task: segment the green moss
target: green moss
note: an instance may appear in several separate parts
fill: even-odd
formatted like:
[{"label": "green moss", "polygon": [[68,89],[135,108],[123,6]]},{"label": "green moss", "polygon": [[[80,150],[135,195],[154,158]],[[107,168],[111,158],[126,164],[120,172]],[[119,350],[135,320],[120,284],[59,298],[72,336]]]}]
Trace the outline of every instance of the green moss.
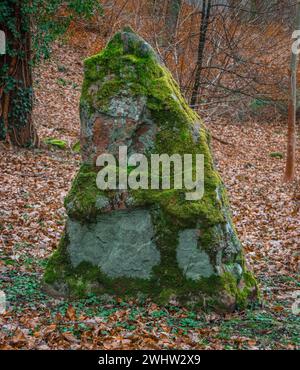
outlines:
[{"label": "green moss", "polygon": [[[236,300],[240,306],[246,303],[256,283],[251,274],[245,271],[241,250],[231,252],[230,258],[225,254],[221,256],[221,264],[240,264],[244,269],[242,278],[236,278],[232,273],[215,271],[215,275],[195,281],[186,278],[184,272],[178,267],[176,251],[180,231],[187,229],[199,229],[199,247],[208,253],[213,266],[217,266],[218,250],[223,247],[225,233],[228,239],[225,243],[239,244],[231,219],[226,191],[219,176],[215,170],[209,146],[209,134],[197,114],[188,106],[171,74],[163,65],[159,64],[153,51],[131,35],[131,30],[124,34],[119,33],[111,40],[103,52],[85,60],[85,77],[82,90],[81,105],[88,117],[94,113],[106,113],[112,99],[124,94],[134,97],[146,97],[147,108],[158,129],[155,139],[153,153],[204,155],[205,177],[204,182],[205,190],[203,198],[197,201],[186,201],[185,196],[186,190],[129,190],[135,207],[142,207],[150,210],[155,231],[156,243],[161,255],[161,264],[153,268],[151,280],[122,278],[112,279],[101,272],[99,268],[84,262],[76,268],[72,267],[67,254],[68,239],[63,238],[58,250],[49,261],[44,281],[49,284],[57,283],[66,284],[70,295],[82,296],[91,291],[126,296],[135,296],[141,292],[159,302],[167,302],[173,294],[182,302],[216,307],[222,305],[220,296],[226,294]],[[91,166],[83,164],[64,203],[70,218],[91,223],[103,210],[97,207],[97,197],[105,197],[113,202],[116,193],[99,191],[96,184],[97,170]],[[228,225],[232,226],[231,235],[225,230]]]},{"label": "green moss", "polygon": [[67,256],[67,243],[63,242],[57,251],[49,260],[44,277],[45,284],[53,287],[59,292],[62,285],[64,288],[62,294],[72,298],[81,298],[91,293],[116,295],[123,298],[134,297],[141,293],[145,294],[159,304],[167,304],[173,295],[181,303],[203,306],[203,302],[206,302],[206,306],[216,307],[217,303],[217,297],[216,293],[222,290],[221,280],[216,276],[208,278],[203,278],[200,282],[195,282],[184,278],[183,274],[175,267],[171,267],[172,271],[165,272],[166,265],[161,266],[153,272],[153,277],[149,280],[122,277],[114,279],[110,278],[100,271],[98,267],[93,266],[89,263],[83,262],[78,267],[73,268]]},{"label": "green moss", "polygon": [[[205,196],[200,202],[181,202],[182,192],[173,192],[170,200],[170,193],[161,191],[159,195],[156,191],[139,192],[135,194],[140,202],[143,197],[146,203],[151,203],[151,197],[154,203],[160,198],[163,205],[167,205],[171,213],[186,218],[192,218],[209,214],[213,223],[225,221],[216,208],[217,203],[215,190],[221,185],[221,180],[213,168],[213,161],[207,141],[208,133],[197,114],[190,108],[181,94],[178,86],[171,74],[163,65],[158,63],[154,53],[150,49],[145,51],[140,43],[139,39],[129,37],[132,31],[126,30],[128,39],[125,43],[121,33],[116,34],[102,53],[85,60],[85,78],[80,102],[101,112],[106,112],[108,101],[122,91],[126,91],[132,96],[147,96],[147,106],[155,122],[159,129],[155,141],[154,153],[179,154],[203,154],[205,158]],[[197,141],[192,136],[194,123],[199,123],[200,127]],[[91,94],[91,89],[96,83],[100,88]]]},{"label": "green moss", "polygon": [[97,199],[100,197],[110,197],[110,192],[106,191],[102,191],[98,188],[96,183],[97,173],[95,169],[91,166],[83,164],[80,168],[78,173],[73,181],[71,189],[65,199],[64,204],[67,211],[69,217],[80,220],[86,219],[87,220],[92,220],[97,214],[101,213],[101,208],[97,208]]},{"label": "green moss", "polygon": [[52,284],[61,279],[63,276],[65,272],[65,267],[70,265],[68,258],[67,251],[67,245],[69,241],[65,233],[64,233],[62,237],[58,246],[58,248],[53,254],[49,260],[47,264],[47,267],[44,276],[44,281],[48,284]]},{"label": "green moss", "polygon": [[244,270],[241,279],[235,278],[233,274],[226,272],[221,276],[225,290],[231,295],[236,297],[237,307],[240,309],[244,309],[248,306],[250,301],[258,301],[260,296],[257,296],[258,292],[258,287],[257,282],[253,274],[249,270]]},{"label": "green moss", "polygon": [[[85,63],[85,78],[82,95],[82,104],[95,107],[99,112],[105,112],[110,98],[115,97],[117,92],[126,91],[132,96],[147,96],[147,106],[158,128],[158,132],[155,141],[154,153],[179,154],[203,154],[205,159],[205,195],[199,202],[182,201],[184,191],[138,191],[133,193],[140,205],[144,203],[151,204],[158,203],[171,214],[180,218],[191,220],[195,218],[209,217],[208,223],[213,224],[224,222],[220,206],[216,198],[216,189],[222,185],[221,180],[213,167],[213,161],[207,141],[208,134],[198,115],[190,108],[181,94],[178,86],[171,74],[163,65],[158,63],[154,54],[148,50],[144,51],[139,42],[134,38],[129,37],[129,41],[125,43],[122,39],[122,33],[118,33],[109,43],[102,53],[87,59]],[[193,138],[192,133],[196,122],[200,124],[197,140]],[[101,88],[93,96],[90,89],[95,83],[99,84],[100,79]],[[93,99],[93,104],[90,104],[90,99]],[[123,50],[126,44],[127,50]]]},{"label": "green moss", "polygon": [[60,139],[52,138],[46,138],[45,140],[44,138],[44,143],[48,145],[50,145],[56,147],[60,149],[65,149],[67,148],[67,144],[66,141]]},{"label": "green moss", "polygon": [[284,154],[280,152],[273,152],[268,155],[272,158],[281,159],[285,158],[284,157]]},{"label": "green moss", "polygon": [[172,289],[163,289],[160,293],[158,297],[158,303],[164,305],[168,304],[170,301],[172,297],[176,297],[176,291]]},{"label": "green moss", "polygon": [[157,207],[152,209],[152,218],[155,226],[156,242],[161,254],[161,264],[153,268],[153,274],[150,280],[123,277],[111,279],[97,267],[85,262],[74,268],[69,259],[67,250],[69,241],[65,234],[62,239],[58,249],[50,259],[48,263],[44,277],[45,283],[55,287],[59,291],[62,285],[64,289],[64,294],[74,298],[81,298],[91,293],[116,295],[122,297],[135,297],[141,292],[160,304],[167,304],[171,297],[175,297],[179,302],[196,307],[224,310],[224,305],[220,297],[225,294],[235,298],[240,308],[246,306],[256,284],[255,280],[250,272],[243,272],[244,285],[241,291],[238,287],[239,281],[229,273],[225,273],[220,276],[216,274],[208,278],[203,278],[197,281],[186,278],[183,272],[178,266],[176,256],[176,248],[178,240],[178,231],[187,226],[178,222],[170,222],[170,216]]},{"label": "green moss", "polygon": [[[203,278],[199,281],[195,282],[184,278],[182,274],[173,266],[174,272],[171,276],[163,272],[163,266],[156,270],[151,280],[122,278],[112,279],[103,274],[97,267],[93,266],[89,263],[81,263],[77,268],[73,268],[67,259],[65,259],[65,254],[61,248],[49,261],[44,278],[46,284],[60,286],[60,284],[67,285],[67,296],[74,298],[81,298],[86,296],[91,293],[117,295],[118,297],[127,298],[135,297],[141,293],[153,299],[153,301],[162,304],[168,304],[172,296],[181,303],[193,307],[199,307],[206,309],[216,309],[223,310],[224,306],[220,298],[225,294],[229,294],[234,299],[236,296],[238,307],[243,308],[248,304],[248,300],[253,291],[245,287],[241,292],[236,288],[236,283],[230,274],[225,274],[221,276],[214,275],[209,278]],[[57,262],[60,266],[58,269]]]},{"label": "green moss", "polygon": [[252,272],[248,270],[244,270],[242,278],[243,283],[245,284],[243,288],[239,289],[238,288],[237,297],[237,303],[239,307],[243,309],[247,307],[247,306],[251,300],[254,301],[259,302],[261,299],[257,281]]},{"label": "green moss", "polygon": [[73,152],[76,153],[80,153],[81,149],[81,146],[80,141],[77,141],[77,142],[73,144],[72,149]]}]

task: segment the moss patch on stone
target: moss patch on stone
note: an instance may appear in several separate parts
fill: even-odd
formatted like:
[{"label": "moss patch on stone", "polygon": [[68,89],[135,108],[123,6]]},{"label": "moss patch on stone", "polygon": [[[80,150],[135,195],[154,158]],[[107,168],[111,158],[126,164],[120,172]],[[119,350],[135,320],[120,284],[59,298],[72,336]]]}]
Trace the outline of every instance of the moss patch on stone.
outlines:
[{"label": "moss patch on stone", "polygon": [[[162,304],[168,304],[171,298],[175,298],[181,303],[194,308],[211,309],[215,309],[221,311],[228,311],[228,307],[227,303],[222,304],[222,295],[229,296],[232,301],[237,300],[240,308],[247,306],[249,297],[248,285],[241,291],[237,290],[237,285],[230,274],[226,273],[220,276],[214,275],[208,278],[204,278],[196,282],[185,278],[180,270],[174,262],[174,257],[169,249],[164,252],[166,258],[165,263],[153,269],[153,277],[149,280],[134,278],[125,278],[125,277],[113,279],[104,274],[100,269],[85,262],[81,263],[78,267],[74,268],[70,262],[67,249],[68,241],[64,234],[58,249],[51,258],[48,263],[44,277],[44,285],[53,287],[59,295],[72,298],[79,298],[86,297],[89,293],[116,295],[124,298],[128,298],[142,294],[153,299],[153,301]],[[249,285],[250,288],[255,280],[250,273],[247,273],[247,279],[253,279]]]},{"label": "moss patch on stone", "polygon": [[[181,154],[204,154],[204,197],[196,201],[185,200],[186,189],[154,190],[128,190],[126,196],[131,199],[128,207],[149,209],[155,233],[155,241],[160,253],[160,264],[154,267],[150,279],[128,278],[124,277],[112,278],[103,273],[100,268],[85,262],[76,267],[72,266],[68,253],[68,246],[70,242],[66,233],[57,251],[49,261],[45,276],[45,283],[67,295],[82,296],[92,291],[101,294],[105,293],[123,296],[133,296],[141,292],[157,301],[167,302],[173,295],[183,303],[229,310],[237,306],[244,307],[255,295],[257,284],[251,273],[245,267],[242,250],[231,219],[226,191],[219,175],[215,170],[209,144],[209,134],[197,114],[188,106],[171,74],[159,60],[152,48],[128,28],[114,36],[102,53],[85,60],[85,76],[80,104],[82,115],[88,120],[97,115],[110,115],[112,108],[125,97],[142,97],[146,102],[145,108],[157,128],[152,153]],[[95,222],[96,218],[108,209],[113,209],[119,195],[118,191],[100,191],[96,185],[97,170],[93,164],[83,163],[65,200],[65,205],[69,218],[84,223]],[[196,230],[198,234],[198,249],[207,255],[214,272],[210,277],[203,277],[196,280],[189,279],[178,263],[176,253],[180,233],[185,230]],[[149,157],[151,153],[144,153]]]},{"label": "moss patch on stone", "polygon": [[[147,96],[147,106],[158,128],[158,132],[155,139],[155,153],[178,154],[203,154],[205,159],[205,196],[200,202],[183,202],[184,191],[153,191],[149,190],[132,192],[140,206],[158,202],[172,214],[186,220],[205,217],[209,217],[208,223],[214,224],[224,221],[216,195],[216,189],[222,185],[220,178],[213,168],[213,162],[208,143],[208,133],[197,114],[189,107],[181,94],[178,86],[170,73],[163,65],[158,63],[157,59],[151,48],[145,49],[142,43],[129,35],[133,31],[127,30],[127,44],[123,38],[124,32],[116,34],[106,47],[103,52],[85,60],[85,77],[82,92],[81,105],[96,109],[91,113],[106,113],[108,103],[117,95],[125,92],[131,96]],[[94,202],[97,191],[95,183],[95,173],[86,168],[82,168],[71,191],[71,195],[82,192],[86,193],[81,201],[83,213]],[[88,184],[83,188],[80,183],[85,183],[85,177]],[[100,88],[92,89],[96,85]]]},{"label": "moss patch on stone", "polygon": [[64,234],[58,249],[50,259],[47,266],[44,281],[47,286],[52,286],[59,295],[75,298],[82,298],[91,293],[115,295],[126,298],[143,294],[159,304],[167,304],[171,298],[175,298],[181,303],[194,308],[213,309],[220,311],[226,311],[238,308],[244,309],[252,299],[256,299],[253,287],[257,287],[257,283],[251,272],[245,270],[240,278],[234,276],[228,272],[217,273],[207,278],[202,278],[195,281],[187,278],[179,267],[176,258],[176,247],[178,243],[178,230],[183,229],[184,225],[170,222],[170,216],[164,215],[158,207],[152,209],[152,218],[155,226],[157,238],[157,245],[161,254],[161,262],[158,266],[154,267],[151,279],[125,278],[127,277],[110,278],[98,267],[83,261],[78,267],[72,267],[68,251],[68,235]]},{"label": "moss patch on stone", "polygon": [[87,165],[82,165],[74,180],[73,181],[71,189],[65,199],[64,204],[67,211],[69,217],[76,219],[82,220],[84,216],[84,218],[89,219],[93,219],[99,211],[96,206],[97,202],[97,197],[106,196],[105,192],[102,191],[98,188],[96,183],[97,173],[91,166]]}]

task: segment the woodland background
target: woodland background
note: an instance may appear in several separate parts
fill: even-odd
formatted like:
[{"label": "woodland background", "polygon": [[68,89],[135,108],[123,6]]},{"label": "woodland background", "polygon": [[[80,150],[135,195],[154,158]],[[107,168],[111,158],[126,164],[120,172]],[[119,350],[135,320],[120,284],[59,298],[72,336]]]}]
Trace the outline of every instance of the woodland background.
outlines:
[{"label": "woodland background", "polygon": [[[0,349],[29,348],[47,349],[51,348],[150,349],[176,348],[189,349],[247,349],[299,349],[300,317],[292,312],[296,292],[300,290],[300,220],[299,145],[295,147],[293,181],[283,181],[286,166],[287,152],[288,111],[290,98],[291,48],[296,12],[296,1],[231,0],[203,1],[101,0],[101,10],[88,19],[73,17],[64,33],[52,44],[48,59],[41,58],[33,67],[32,87],[34,92],[33,113],[30,123],[35,131],[34,145],[29,148],[19,148],[13,134],[14,130],[10,130],[11,140],[2,141],[0,153],[0,289],[6,292],[9,305],[6,313],[0,316]],[[178,82],[185,97],[199,113],[212,134],[215,160],[229,193],[235,223],[246,253],[247,262],[258,278],[263,296],[263,304],[243,312],[224,315],[191,311],[179,306],[160,307],[149,301],[123,301],[119,299],[100,299],[92,296],[88,299],[74,302],[52,299],[41,292],[40,281],[47,258],[55,250],[64,226],[65,216],[63,201],[79,164],[78,141],[80,126],[78,110],[84,58],[101,51],[111,36],[125,25],[129,25],[149,42],[160,55]],[[59,19],[68,15],[68,10],[62,5],[50,16]],[[296,115],[294,138],[299,134],[299,123]]]}]

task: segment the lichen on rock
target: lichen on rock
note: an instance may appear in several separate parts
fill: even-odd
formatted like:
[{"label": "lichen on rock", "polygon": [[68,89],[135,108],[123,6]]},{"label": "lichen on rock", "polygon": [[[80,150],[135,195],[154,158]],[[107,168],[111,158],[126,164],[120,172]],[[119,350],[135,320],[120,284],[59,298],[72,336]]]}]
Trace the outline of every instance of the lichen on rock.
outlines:
[{"label": "lichen on rock", "polygon": [[[231,219],[226,191],[221,179],[215,169],[209,143],[209,134],[198,115],[188,106],[171,74],[162,63],[150,45],[128,28],[115,35],[102,52],[85,60],[85,74],[80,104],[81,120],[81,146],[83,163],[65,200],[68,219],[64,235],[58,249],[50,259],[44,278],[46,286],[53,291],[67,295],[83,296],[91,292],[131,296],[143,293],[162,303],[167,303],[170,298],[175,297],[183,303],[215,308],[229,311],[239,307],[244,307],[257,299],[257,283],[251,272],[247,270],[241,246]],[[204,196],[201,200],[191,201],[185,199],[185,189],[155,190],[99,190],[96,185],[97,169],[95,164],[98,156],[104,153],[117,155],[118,147],[126,145],[129,153],[156,154],[204,154]]]}]

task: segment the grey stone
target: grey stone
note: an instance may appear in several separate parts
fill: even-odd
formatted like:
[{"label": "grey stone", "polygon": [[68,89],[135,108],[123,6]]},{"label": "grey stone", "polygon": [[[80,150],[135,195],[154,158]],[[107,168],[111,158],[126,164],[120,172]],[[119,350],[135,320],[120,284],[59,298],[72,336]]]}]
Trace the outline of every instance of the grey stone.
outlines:
[{"label": "grey stone", "polygon": [[159,56],[155,53],[153,49],[147,42],[137,35],[138,34],[133,33],[131,29],[124,29],[124,31],[121,36],[122,38],[125,52],[129,54],[133,53],[134,54],[138,54],[142,57],[146,57],[149,56],[156,60],[159,64],[163,64]]},{"label": "grey stone", "polygon": [[100,209],[104,209],[110,206],[110,203],[108,198],[104,196],[97,196],[96,201],[96,208],[100,210]]},{"label": "grey stone", "polygon": [[200,136],[200,132],[201,126],[200,122],[196,122],[192,128],[192,136],[195,143],[197,143],[199,140]]},{"label": "grey stone", "polygon": [[[133,97],[132,94],[125,92],[121,92],[119,96],[115,98],[111,99],[108,109],[106,113],[112,117],[118,117],[116,118],[122,117],[131,119],[135,121],[139,121],[144,111],[147,101],[146,97]],[[126,122],[124,120],[124,125]]]},{"label": "grey stone", "polygon": [[149,279],[151,276],[152,268],[160,263],[160,254],[154,242],[154,233],[150,213],[146,210],[135,210],[131,211],[114,211],[110,213],[99,216],[94,223],[87,223],[83,224],[77,221],[72,220],[68,220],[67,231],[70,242],[68,248],[72,265],[76,267],[82,262],[88,262],[95,266],[98,266],[108,276],[113,278],[120,277],[127,277]]},{"label": "grey stone", "polygon": [[224,265],[224,269],[225,271],[230,273],[236,277],[238,279],[240,279],[242,275],[243,271],[243,270],[240,264],[236,263],[233,263],[235,264]]},{"label": "grey stone", "polygon": [[[81,121],[81,150],[83,166],[79,170],[66,201],[68,219],[64,237],[55,256],[48,265],[44,280],[58,291],[81,296],[90,292],[114,294],[118,296],[138,296],[139,292],[162,303],[176,299],[180,302],[227,307],[231,311],[238,302],[241,306],[247,303],[250,288],[256,289],[256,284],[244,265],[242,249],[232,222],[225,189],[213,163],[213,157],[209,151],[209,135],[199,116],[191,110],[181,95],[176,83],[151,47],[130,29],[126,28],[112,39],[105,50],[85,61],[85,76],[80,103]],[[206,183],[204,197],[196,201],[188,201],[185,197],[185,190],[169,189],[147,190],[120,189],[105,191],[96,188],[95,184],[98,170],[97,159],[102,153],[110,153],[118,160],[120,146],[127,146],[129,158],[134,153],[144,154],[149,159],[150,154],[204,154]],[[231,276],[232,288],[226,282]],[[239,289],[242,294],[237,295],[234,288]],[[205,279],[213,277],[208,283]],[[127,171],[132,171],[129,165]]]},{"label": "grey stone", "polygon": [[214,274],[214,270],[207,253],[201,250],[198,246],[198,229],[187,229],[179,233],[179,241],[177,249],[177,261],[179,266],[183,271],[186,277],[193,280],[198,280],[204,277],[209,277]]},{"label": "grey stone", "polygon": [[110,100],[107,110],[89,115],[89,108],[83,104],[81,107],[81,136],[83,139],[81,141],[83,157],[84,162],[91,164],[99,153],[110,153],[117,157],[120,146],[124,145],[128,147],[128,154],[147,152],[153,150],[157,128],[153,121],[149,112],[146,107],[146,97],[134,97],[125,91],[123,91]]}]

